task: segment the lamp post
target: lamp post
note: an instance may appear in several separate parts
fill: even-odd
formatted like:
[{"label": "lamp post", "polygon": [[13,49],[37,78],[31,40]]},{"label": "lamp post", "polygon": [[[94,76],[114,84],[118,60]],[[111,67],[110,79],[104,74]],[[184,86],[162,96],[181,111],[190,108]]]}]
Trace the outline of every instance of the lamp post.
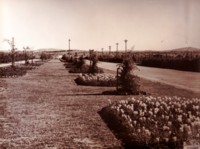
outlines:
[{"label": "lamp post", "polygon": [[70,50],[70,40],[71,42],[70,38],[68,41],[69,45],[69,52]]},{"label": "lamp post", "polygon": [[109,54],[111,54],[111,46],[109,46]]},{"label": "lamp post", "polygon": [[126,39],[124,40],[125,44],[125,52],[127,52],[127,41],[129,40]]},{"label": "lamp post", "polygon": [[119,43],[116,43],[116,54],[118,54],[118,47]]},{"label": "lamp post", "polygon": [[102,47],[102,53],[103,55],[103,50],[104,50]]}]

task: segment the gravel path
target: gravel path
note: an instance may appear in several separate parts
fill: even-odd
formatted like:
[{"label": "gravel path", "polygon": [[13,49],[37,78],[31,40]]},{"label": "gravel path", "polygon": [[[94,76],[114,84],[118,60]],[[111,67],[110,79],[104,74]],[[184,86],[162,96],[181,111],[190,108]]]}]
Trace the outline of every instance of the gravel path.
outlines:
[{"label": "gravel path", "polygon": [[0,80],[1,86],[8,87],[0,92],[0,148],[29,149],[42,149],[46,148],[53,149],[60,149],[67,148],[65,149],[90,148],[121,148],[120,143],[102,120],[98,113],[99,110],[108,104],[108,96],[99,96],[99,91],[101,92],[107,88],[93,87],[82,87],[75,84],[73,80],[76,76],[67,72],[62,63],[57,60],[53,60],[48,62],[36,69],[31,71],[23,77],[13,78],[5,78]]}]

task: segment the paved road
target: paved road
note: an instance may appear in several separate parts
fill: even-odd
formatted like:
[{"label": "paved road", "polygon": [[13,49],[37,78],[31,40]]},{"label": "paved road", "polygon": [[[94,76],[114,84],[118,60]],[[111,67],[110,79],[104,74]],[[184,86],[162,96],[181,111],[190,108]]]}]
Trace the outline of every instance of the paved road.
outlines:
[{"label": "paved road", "polygon": [[[163,83],[170,85],[172,85],[179,88],[185,89],[196,92],[200,92],[200,73],[183,71],[174,70],[168,69],[154,68],[150,67],[146,67],[138,66],[139,70],[139,71],[135,72],[142,78],[144,78],[146,79]],[[98,65],[99,67],[114,71],[116,71],[117,67],[118,64],[105,62],[99,62]]]},{"label": "paved road", "polygon": [[[12,63],[11,62],[9,63],[0,63],[0,67],[6,67],[11,66]],[[26,62],[23,60],[21,61],[16,61],[15,63],[16,65],[23,64]],[[34,61],[38,61],[38,59],[34,59],[33,61],[36,62]],[[31,62],[31,60],[28,61]]]}]

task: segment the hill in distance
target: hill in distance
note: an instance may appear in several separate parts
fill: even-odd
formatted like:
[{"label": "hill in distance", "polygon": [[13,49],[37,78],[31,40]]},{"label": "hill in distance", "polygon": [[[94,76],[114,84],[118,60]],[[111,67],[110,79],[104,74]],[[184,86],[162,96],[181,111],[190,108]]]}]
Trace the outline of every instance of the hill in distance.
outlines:
[{"label": "hill in distance", "polygon": [[183,47],[185,48],[181,48],[170,50],[171,51],[175,51],[179,52],[184,51],[182,52],[186,51],[191,52],[193,51],[200,52],[200,49],[199,48],[191,47]]},{"label": "hill in distance", "polygon": [[[66,49],[62,49],[50,48],[41,48],[43,49],[39,49],[36,51],[43,52],[41,51],[48,52],[61,52],[59,51],[63,52],[67,52],[70,50]],[[83,52],[87,50],[84,50],[72,49],[69,51],[74,52]]]},{"label": "hill in distance", "polygon": [[48,52],[61,51],[66,51],[66,49],[62,49],[50,48],[45,48],[41,49],[38,49],[39,52],[45,51]]}]

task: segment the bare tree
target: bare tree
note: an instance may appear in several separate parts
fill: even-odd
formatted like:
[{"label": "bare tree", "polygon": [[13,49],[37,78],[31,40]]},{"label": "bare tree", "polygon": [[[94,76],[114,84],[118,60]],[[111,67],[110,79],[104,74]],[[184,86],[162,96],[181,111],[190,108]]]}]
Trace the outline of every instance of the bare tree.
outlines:
[{"label": "bare tree", "polygon": [[11,55],[12,63],[12,67],[15,67],[15,58],[16,50],[14,41],[14,37],[13,36],[11,41],[8,39],[4,39],[4,42],[7,42],[11,47]]}]

